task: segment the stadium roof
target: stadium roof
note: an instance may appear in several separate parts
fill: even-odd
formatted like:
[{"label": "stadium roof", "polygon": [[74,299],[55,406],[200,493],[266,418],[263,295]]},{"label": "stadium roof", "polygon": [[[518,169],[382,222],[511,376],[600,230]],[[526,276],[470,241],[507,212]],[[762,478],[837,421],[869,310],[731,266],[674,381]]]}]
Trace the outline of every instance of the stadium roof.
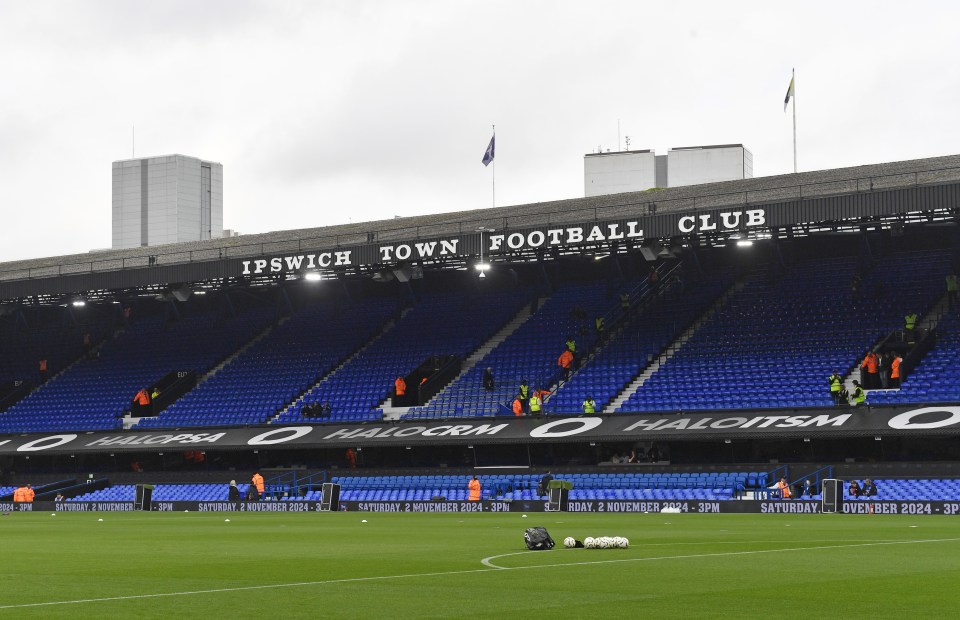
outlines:
[{"label": "stadium roof", "polygon": [[[644,225],[645,238],[667,238],[688,231],[677,228],[678,215],[734,208],[768,207],[764,230],[804,225],[835,221],[862,222],[865,218],[904,217],[913,212],[937,212],[942,217],[953,217],[960,202],[960,155],[940,157],[791,174],[657,190],[417,216],[316,228],[280,231],[204,241],[120,250],[109,250],[0,263],[0,299],[13,299],[40,294],[197,281],[241,275],[243,260],[300,253],[351,248],[367,249],[365,266],[374,266],[382,245],[461,236],[461,248],[477,253],[480,243],[476,238],[479,226],[505,233],[566,225],[623,222],[631,218]],[[576,251],[589,251],[591,247],[577,246]]]}]

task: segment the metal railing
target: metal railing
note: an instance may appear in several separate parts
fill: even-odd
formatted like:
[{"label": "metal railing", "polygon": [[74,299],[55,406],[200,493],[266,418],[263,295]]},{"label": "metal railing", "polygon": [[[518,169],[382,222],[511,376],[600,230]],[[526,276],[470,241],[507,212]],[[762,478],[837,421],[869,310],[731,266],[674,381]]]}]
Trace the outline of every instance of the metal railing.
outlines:
[{"label": "metal railing", "polygon": [[296,471],[289,471],[264,481],[265,496],[279,499],[285,496],[296,498],[318,488],[328,480],[326,470],[309,474]]}]

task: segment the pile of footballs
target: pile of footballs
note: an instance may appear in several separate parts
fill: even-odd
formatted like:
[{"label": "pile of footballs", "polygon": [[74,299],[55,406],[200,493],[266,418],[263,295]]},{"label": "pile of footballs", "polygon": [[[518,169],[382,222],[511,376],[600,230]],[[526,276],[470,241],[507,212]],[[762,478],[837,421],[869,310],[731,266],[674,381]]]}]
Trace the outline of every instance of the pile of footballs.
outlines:
[{"label": "pile of footballs", "polygon": [[[583,547],[589,549],[625,549],[629,547],[629,541],[626,537],[616,536],[612,537],[608,536],[603,536],[599,537],[586,537],[582,543]],[[578,546],[577,541],[572,537],[566,537],[563,542],[565,548],[574,548]]]}]

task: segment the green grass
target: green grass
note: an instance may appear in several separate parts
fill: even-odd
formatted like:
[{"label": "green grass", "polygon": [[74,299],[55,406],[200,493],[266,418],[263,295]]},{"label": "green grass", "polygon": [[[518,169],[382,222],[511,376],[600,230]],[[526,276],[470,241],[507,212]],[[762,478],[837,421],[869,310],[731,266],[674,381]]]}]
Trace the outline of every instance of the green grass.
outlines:
[{"label": "green grass", "polygon": [[[801,515],[530,514],[412,514],[344,513],[323,514],[125,513],[18,513],[0,518],[0,617],[140,618],[200,618],[434,617],[509,618],[645,616],[663,617],[851,618],[953,617],[960,602],[960,520],[943,516]],[[624,535],[632,542],[628,550],[563,550],[524,552],[522,530],[544,524],[558,542],[566,536]],[[514,553],[491,561],[507,570],[485,567],[482,558]],[[68,600],[65,604],[26,607],[22,605]]]}]

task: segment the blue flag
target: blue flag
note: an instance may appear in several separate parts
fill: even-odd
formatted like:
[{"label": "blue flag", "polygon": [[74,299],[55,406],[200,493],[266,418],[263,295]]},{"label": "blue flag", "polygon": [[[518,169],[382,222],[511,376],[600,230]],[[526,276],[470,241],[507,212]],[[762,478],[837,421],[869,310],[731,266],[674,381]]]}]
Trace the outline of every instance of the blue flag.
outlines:
[{"label": "blue flag", "polygon": [[495,148],[495,133],[491,138],[491,139],[483,157],[482,162],[484,166],[488,165],[494,160]]}]

